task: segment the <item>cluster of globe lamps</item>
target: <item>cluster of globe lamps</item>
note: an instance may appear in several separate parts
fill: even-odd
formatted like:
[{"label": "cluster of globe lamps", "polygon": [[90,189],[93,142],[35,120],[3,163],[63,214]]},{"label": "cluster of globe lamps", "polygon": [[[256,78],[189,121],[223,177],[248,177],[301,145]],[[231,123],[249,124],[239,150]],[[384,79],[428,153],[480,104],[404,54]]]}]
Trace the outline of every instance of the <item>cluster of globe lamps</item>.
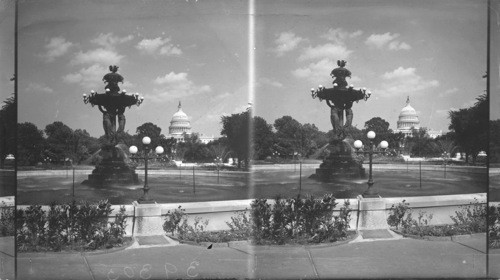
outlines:
[{"label": "cluster of globe lamps", "polygon": [[363,193],[363,197],[378,197],[379,195],[372,188],[374,183],[372,175],[372,158],[373,154],[381,153],[385,155],[385,151],[388,147],[388,142],[384,140],[380,142],[379,146],[383,151],[375,151],[375,146],[373,140],[376,135],[374,131],[370,131],[367,133],[367,137],[370,141],[369,147],[366,151],[362,150],[363,144],[361,140],[357,140],[353,143],[356,150],[356,153],[361,154],[365,154],[365,153],[369,155],[369,178],[367,182],[368,186],[367,190]]},{"label": "cluster of globe lamps", "polygon": [[[149,189],[148,182],[148,157],[150,150],[151,137],[146,136],[142,138],[142,142],[144,147],[144,151],[145,169],[145,177],[143,191],[143,196],[137,201],[140,203],[151,203],[154,201],[153,200],[149,198],[149,194],[148,194],[150,187]],[[129,147],[129,152],[133,155],[137,154],[139,148],[133,145]],[[160,146],[156,146],[155,151],[156,155],[160,155],[164,153],[164,148]]]}]

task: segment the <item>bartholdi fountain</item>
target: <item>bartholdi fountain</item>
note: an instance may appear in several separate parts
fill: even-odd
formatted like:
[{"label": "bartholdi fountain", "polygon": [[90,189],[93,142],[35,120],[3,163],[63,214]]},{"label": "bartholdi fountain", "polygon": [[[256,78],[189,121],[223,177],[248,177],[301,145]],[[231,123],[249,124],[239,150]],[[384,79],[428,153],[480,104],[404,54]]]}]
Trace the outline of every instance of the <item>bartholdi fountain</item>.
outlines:
[{"label": "bartholdi fountain", "polygon": [[123,136],[126,120],[124,114],[126,108],[135,105],[139,106],[143,102],[143,98],[136,93],[132,95],[127,95],[125,90],[120,90],[118,83],[123,83],[123,77],[117,73],[119,67],[115,66],[109,66],[110,73],[106,74],[103,78],[105,85],[105,93],[96,93],[93,89],[89,95],[83,94],[84,104],[90,104],[98,107],[103,116],[103,126],[105,134],[105,141],[101,146],[99,154],[102,158],[90,175],[82,184],[98,187],[114,185],[135,185],[139,183],[138,175],[135,172],[135,168],[128,157],[126,151],[128,149],[123,142]]},{"label": "bartholdi fountain", "polygon": [[[365,171],[362,165],[362,157],[356,155],[355,150],[352,145],[354,141],[348,130],[352,126],[353,114],[352,107],[354,102],[361,100],[366,100],[370,97],[371,93],[364,88],[357,90],[347,83],[346,78],[351,76],[351,72],[345,68],[347,62],[343,60],[337,60],[338,67],[332,70],[331,75],[334,79],[332,88],[326,88],[320,85],[317,89],[311,89],[312,98],[319,98],[320,101],[325,100],[331,110],[331,114],[330,118],[333,129],[333,136],[329,144],[326,148],[328,154],[324,159],[321,165],[310,178],[326,182],[330,182],[338,178],[365,178]],[[344,111],[345,113],[345,123],[344,120]]]}]

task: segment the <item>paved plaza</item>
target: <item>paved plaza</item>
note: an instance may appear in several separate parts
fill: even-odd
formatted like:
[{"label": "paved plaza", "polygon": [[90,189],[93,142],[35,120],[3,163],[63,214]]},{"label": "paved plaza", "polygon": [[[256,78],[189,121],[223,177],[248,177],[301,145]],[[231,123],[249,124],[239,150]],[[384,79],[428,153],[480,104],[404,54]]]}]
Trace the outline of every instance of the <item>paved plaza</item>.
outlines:
[{"label": "paved plaza", "polygon": [[[18,253],[18,279],[185,279],[244,278],[281,279],[364,278],[386,278],[390,277],[403,278],[413,277],[436,278],[473,278],[486,277],[486,259],[485,234],[478,234],[453,240],[433,241],[403,238],[392,233],[393,238],[377,239],[363,239],[361,235],[349,243],[302,246],[251,246],[245,243],[235,243],[225,247],[214,246],[210,249],[204,246],[177,244],[172,240],[169,244],[160,246],[150,245],[142,246],[135,244],[127,248],[122,249],[89,253]],[[500,261],[494,265],[490,264],[490,276],[500,277]],[[490,260],[499,259],[500,254],[497,250]]]},{"label": "paved plaza", "polygon": [[14,279],[15,255],[14,238],[12,235],[7,237],[0,237],[0,279]]}]

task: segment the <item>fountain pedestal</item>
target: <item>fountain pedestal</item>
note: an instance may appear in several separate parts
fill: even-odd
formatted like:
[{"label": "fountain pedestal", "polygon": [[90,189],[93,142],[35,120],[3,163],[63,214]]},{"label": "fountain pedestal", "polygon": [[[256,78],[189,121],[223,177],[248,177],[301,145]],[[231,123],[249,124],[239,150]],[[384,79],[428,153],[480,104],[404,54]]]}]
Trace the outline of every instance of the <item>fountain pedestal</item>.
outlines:
[{"label": "fountain pedestal", "polygon": [[116,185],[136,185],[140,183],[138,176],[135,172],[135,167],[132,166],[126,154],[123,149],[123,143],[115,146],[107,144],[102,146],[100,153],[102,157],[102,161],[96,165],[96,167],[88,177],[82,184],[97,187],[102,187]]},{"label": "fountain pedestal", "polygon": [[135,217],[133,235],[136,236],[148,236],[163,235],[166,233],[163,229],[162,222],[163,222],[161,214],[161,208],[157,203],[151,204],[141,204],[136,201],[133,202],[134,207]]},{"label": "fountain pedestal", "polygon": [[332,141],[327,148],[329,150],[329,154],[323,161],[319,168],[316,169],[316,173],[310,177],[314,179],[325,182],[330,182],[338,178],[366,178],[365,170],[362,166],[362,159],[354,153],[354,150],[348,140],[344,140],[342,141]]},{"label": "fountain pedestal", "polygon": [[388,228],[386,212],[386,204],[384,199],[379,196],[377,197],[366,198],[361,195],[358,196],[359,208],[359,215],[357,227],[358,230],[384,229]]}]

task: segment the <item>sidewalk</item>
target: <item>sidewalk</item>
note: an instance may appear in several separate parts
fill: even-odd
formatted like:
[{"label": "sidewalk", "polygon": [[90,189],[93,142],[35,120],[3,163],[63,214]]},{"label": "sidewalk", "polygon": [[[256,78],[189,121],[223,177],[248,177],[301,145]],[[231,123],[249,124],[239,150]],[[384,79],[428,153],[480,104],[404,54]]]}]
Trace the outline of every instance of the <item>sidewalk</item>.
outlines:
[{"label": "sidewalk", "polygon": [[141,246],[135,244],[129,248],[102,253],[18,253],[18,279],[154,279],[203,278],[207,279],[222,278],[278,278],[287,279],[306,278],[310,279],[329,278],[386,278],[390,277],[405,278],[410,277],[437,278],[477,278],[486,276],[485,234],[479,234],[469,237],[460,238],[454,241],[432,241],[408,239],[399,236],[386,239],[364,239],[360,236],[356,239],[348,243],[337,245],[326,244],[307,246],[252,246],[242,243],[238,243],[229,247],[214,247],[210,249],[201,246],[170,244],[162,246]]},{"label": "sidewalk", "polygon": [[8,236],[6,237],[0,237],[0,279],[14,279],[15,263],[14,236]]}]

